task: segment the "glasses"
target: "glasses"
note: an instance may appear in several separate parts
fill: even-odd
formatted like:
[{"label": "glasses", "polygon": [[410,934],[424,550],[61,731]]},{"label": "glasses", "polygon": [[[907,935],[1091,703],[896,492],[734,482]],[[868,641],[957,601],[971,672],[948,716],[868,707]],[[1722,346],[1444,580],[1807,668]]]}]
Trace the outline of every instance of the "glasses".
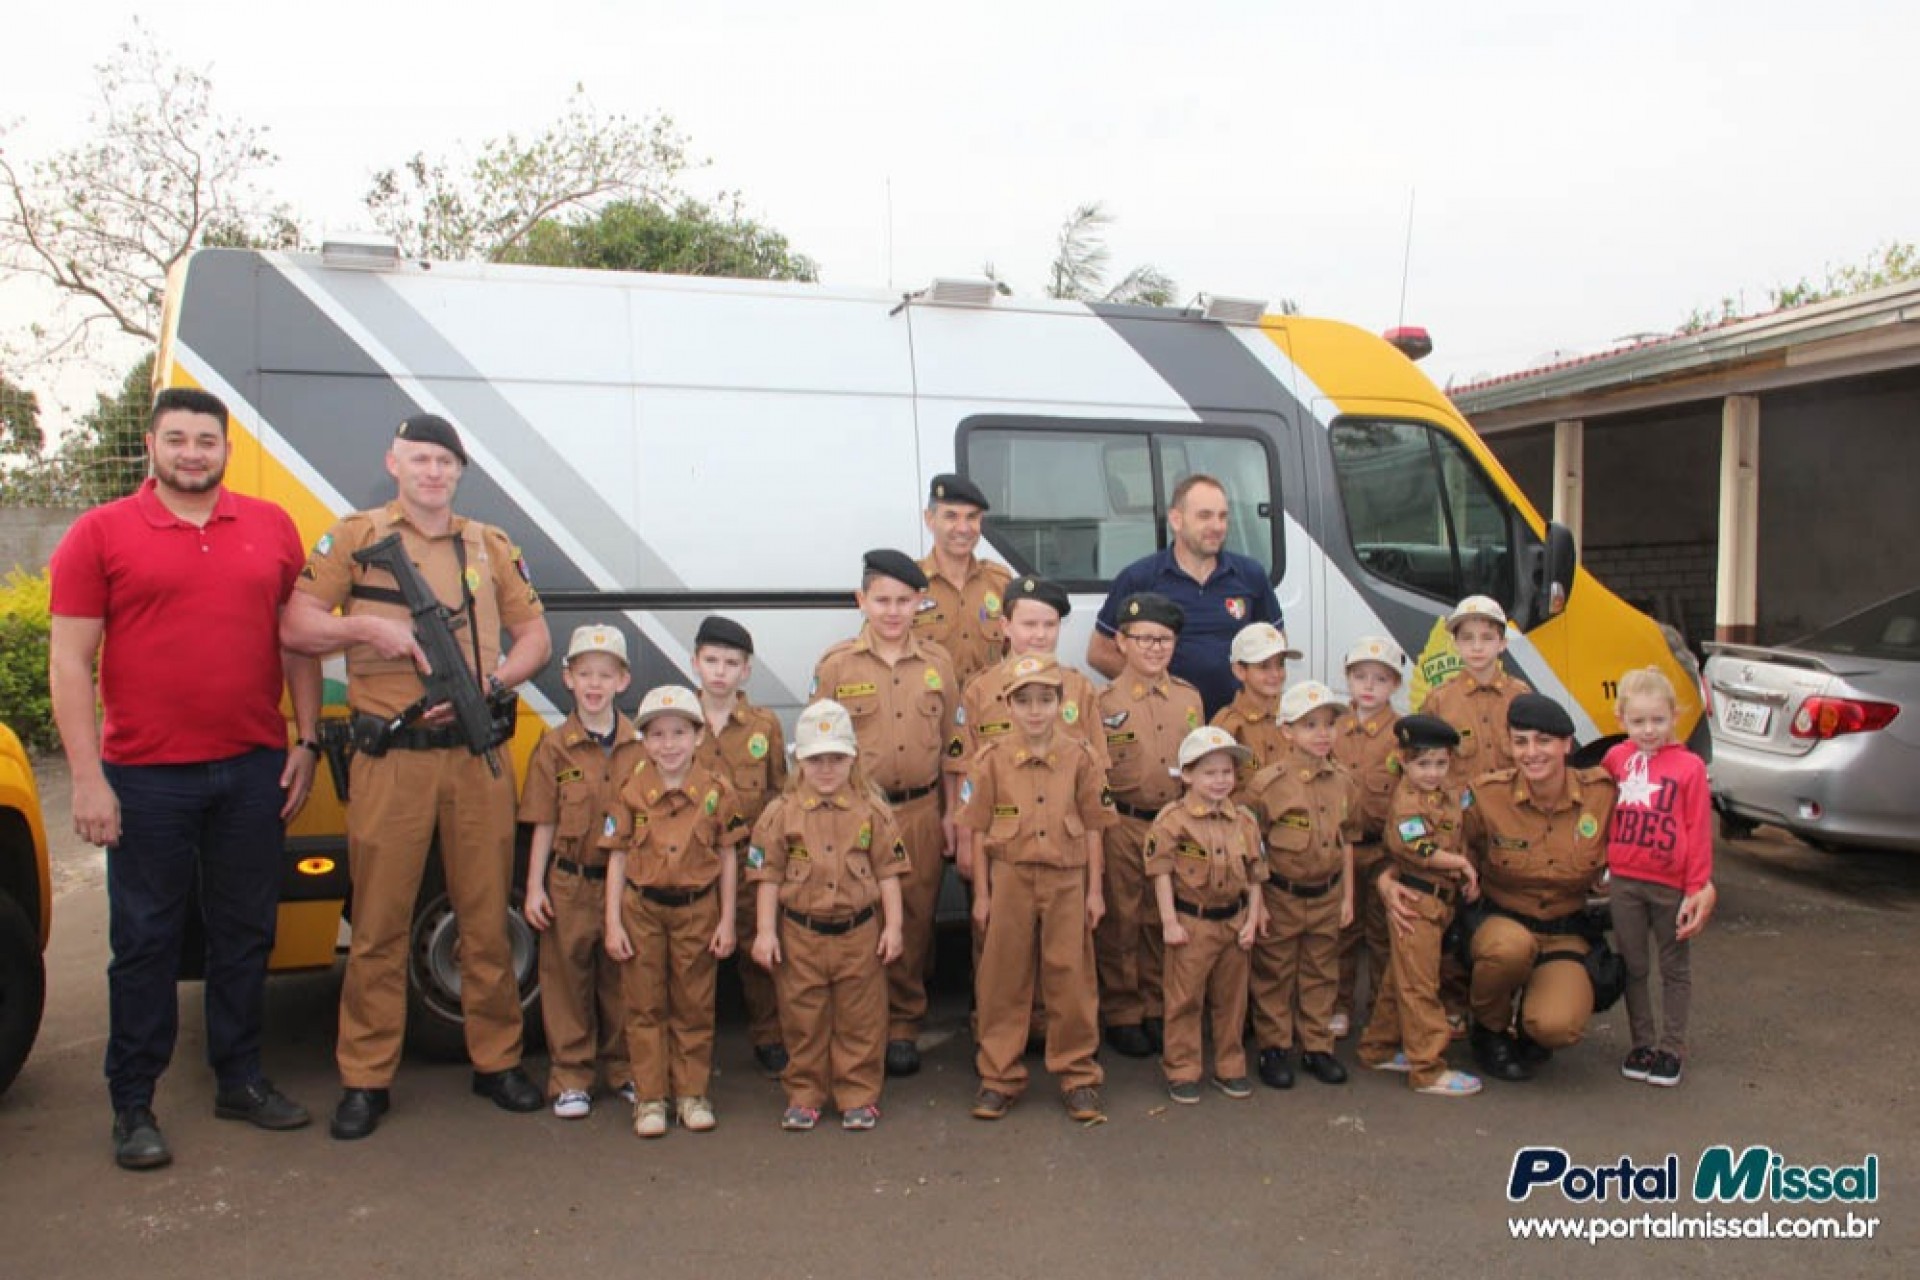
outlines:
[{"label": "glasses", "polygon": [[1171,635],[1146,635],[1136,632],[1122,632],[1124,637],[1146,650],[1158,650],[1171,648],[1175,644],[1176,637]]}]

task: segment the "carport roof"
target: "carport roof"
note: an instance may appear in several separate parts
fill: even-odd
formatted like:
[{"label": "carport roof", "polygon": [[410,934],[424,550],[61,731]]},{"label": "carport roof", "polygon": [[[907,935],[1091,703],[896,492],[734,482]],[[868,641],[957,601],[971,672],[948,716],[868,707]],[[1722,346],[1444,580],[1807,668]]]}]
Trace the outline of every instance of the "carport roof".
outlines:
[{"label": "carport roof", "polygon": [[1744,394],[1920,365],[1920,283],[1905,283],[1729,323],[1707,331],[1642,342],[1622,349],[1499,377],[1451,390],[1451,399],[1484,435],[1564,420],[1580,420],[1736,394]]}]

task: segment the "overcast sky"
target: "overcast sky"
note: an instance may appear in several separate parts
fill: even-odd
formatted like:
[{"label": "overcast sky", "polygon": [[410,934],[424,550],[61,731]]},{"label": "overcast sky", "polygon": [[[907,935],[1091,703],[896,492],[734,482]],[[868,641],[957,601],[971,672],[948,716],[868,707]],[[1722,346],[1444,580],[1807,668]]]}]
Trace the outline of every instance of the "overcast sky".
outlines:
[{"label": "overcast sky", "polygon": [[[1668,328],[1730,293],[1762,306],[1768,286],[1862,258],[1886,240],[1920,240],[1920,170],[1906,141],[1920,8],[1861,0],[1577,4],[1481,0],[1477,3],[999,0],[940,6],[877,0],[593,0],[524,5],[336,0],[320,4],[69,0],[9,18],[0,118],[19,121],[6,146],[17,161],[78,139],[94,101],[93,69],[142,15],[166,51],[210,73],[219,110],[265,128],[282,161],[268,180],[313,226],[362,226],[369,174],[418,150],[447,154],[510,130],[532,133],[559,114],[577,82],[603,113],[667,112],[711,163],[686,181],[700,195],[733,188],[837,284],[910,287],[992,263],[1020,291],[1037,293],[1058,225],[1074,205],[1100,199],[1113,212],[1114,273],[1150,261],[1193,292],[1297,299],[1305,310],[1380,329],[1398,322],[1410,195],[1416,194],[1404,319],[1433,331],[1429,372],[1442,383],[1521,368],[1556,350],[1597,351],[1624,334]],[[19,320],[19,290],[0,296],[9,320]]]}]

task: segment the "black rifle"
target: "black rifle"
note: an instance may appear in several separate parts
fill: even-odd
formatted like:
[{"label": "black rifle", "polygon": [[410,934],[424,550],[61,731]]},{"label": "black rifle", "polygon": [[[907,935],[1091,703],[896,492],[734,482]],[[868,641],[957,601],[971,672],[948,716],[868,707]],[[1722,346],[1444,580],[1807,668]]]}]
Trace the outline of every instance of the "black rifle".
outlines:
[{"label": "black rifle", "polygon": [[495,718],[487,697],[467,665],[454,634],[455,615],[434,594],[408,556],[398,532],[353,553],[356,563],[385,569],[392,575],[412,617],[414,637],[430,663],[430,671],[422,676],[424,695],[387,724],[389,733],[397,732],[430,708],[443,703],[451,704],[459,736],[473,755],[483,756],[495,778],[501,774],[496,751]]}]

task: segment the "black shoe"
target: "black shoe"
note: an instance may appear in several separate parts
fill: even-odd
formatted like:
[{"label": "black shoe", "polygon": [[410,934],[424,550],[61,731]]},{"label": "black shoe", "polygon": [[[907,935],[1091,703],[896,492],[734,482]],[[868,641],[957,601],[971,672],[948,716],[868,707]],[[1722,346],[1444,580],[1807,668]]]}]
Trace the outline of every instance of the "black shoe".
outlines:
[{"label": "black shoe", "polygon": [[349,1088],[345,1089],[330,1124],[330,1135],[337,1140],[347,1141],[362,1139],[374,1132],[380,1117],[388,1112],[390,1105],[389,1089],[383,1088]]},{"label": "black shoe", "polygon": [[170,1165],[172,1156],[151,1109],[146,1106],[135,1106],[116,1111],[112,1134],[116,1163],[122,1168],[132,1170],[148,1170]]},{"label": "black shoe", "polygon": [[1517,1046],[1511,1036],[1487,1029],[1474,1022],[1470,1034],[1474,1059],[1484,1074],[1506,1082],[1521,1082],[1531,1079],[1533,1071],[1519,1059]]},{"label": "black shoe", "polygon": [[1154,1047],[1146,1031],[1139,1025],[1116,1025],[1105,1028],[1105,1042],[1116,1052],[1129,1058],[1145,1058],[1152,1055]]},{"label": "black shoe", "polygon": [[752,1051],[756,1062],[762,1074],[769,1079],[779,1079],[789,1063],[791,1057],[782,1043],[773,1043],[762,1045],[754,1045]]},{"label": "black shoe", "polygon": [[1345,1083],[1349,1077],[1343,1065],[1330,1053],[1313,1051],[1307,1051],[1302,1056],[1301,1065],[1303,1070],[1324,1084],[1336,1085]]},{"label": "black shoe", "polygon": [[545,1097],[541,1090],[533,1084],[520,1067],[516,1066],[501,1071],[488,1073],[475,1071],[472,1078],[472,1090],[477,1095],[489,1098],[501,1109],[518,1113],[527,1113],[542,1110],[545,1104]]},{"label": "black shoe", "polygon": [[1164,1019],[1159,1017],[1145,1017],[1141,1025],[1154,1054],[1164,1050]]},{"label": "black shoe", "polygon": [[1269,1048],[1259,1051],[1257,1073],[1263,1084],[1274,1089],[1291,1089],[1296,1081],[1289,1050]]},{"label": "black shoe", "polygon": [[1522,1031],[1515,1038],[1517,1057],[1522,1064],[1530,1068],[1542,1065],[1552,1058],[1554,1052],[1549,1048],[1540,1044]]},{"label": "black shoe", "polygon": [[917,1045],[912,1040],[890,1040],[886,1045],[884,1062],[885,1074],[890,1077],[904,1077],[914,1075],[920,1070],[921,1060]]},{"label": "black shoe", "polygon": [[247,1121],[262,1129],[278,1131],[298,1129],[310,1124],[311,1116],[306,1109],[283,1095],[267,1080],[262,1078],[241,1086],[219,1089],[216,1094],[214,1112],[217,1118]]}]

